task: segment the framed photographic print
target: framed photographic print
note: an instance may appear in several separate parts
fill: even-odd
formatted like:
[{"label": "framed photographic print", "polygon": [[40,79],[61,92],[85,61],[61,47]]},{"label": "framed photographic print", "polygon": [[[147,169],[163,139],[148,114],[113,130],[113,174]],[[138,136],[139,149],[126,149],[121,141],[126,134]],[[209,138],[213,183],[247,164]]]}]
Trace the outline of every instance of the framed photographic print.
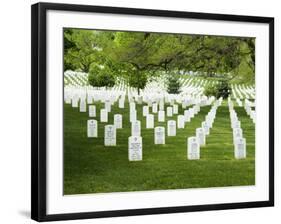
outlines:
[{"label": "framed photographic print", "polygon": [[43,221],[168,213],[270,206],[274,205],[274,18],[187,12],[46,3],[39,3],[32,6],[32,220]]}]

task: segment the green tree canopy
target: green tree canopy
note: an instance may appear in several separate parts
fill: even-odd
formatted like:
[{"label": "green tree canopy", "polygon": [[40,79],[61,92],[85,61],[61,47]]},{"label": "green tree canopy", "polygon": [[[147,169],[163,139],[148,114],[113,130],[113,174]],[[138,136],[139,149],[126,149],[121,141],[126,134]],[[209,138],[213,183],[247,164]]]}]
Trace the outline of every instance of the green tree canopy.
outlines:
[{"label": "green tree canopy", "polygon": [[218,100],[221,96],[224,100],[225,99],[230,95],[232,90],[230,86],[228,81],[226,80],[222,80],[217,83],[218,84],[212,85],[210,85],[205,88],[204,95],[209,96],[213,96],[217,98]]},{"label": "green tree canopy", "polygon": [[253,82],[255,70],[255,38],[228,37],[201,35],[173,34],[138,32],[93,31],[95,30],[64,29],[64,59],[65,69],[80,70],[88,73],[93,63],[100,66],[105,67],[110,75],[122,77],[130,85],[135,88],[142,89],[149,79],[162,73],[176,72],[181,73],[198,72],[195,74],[207,77],[213,77],[226,79],[232,82],[241,83]]},{"label": "green tree canopy", "polygon": [[94,64],[92,64],[89,71],[88,80],[89,84],[95,87],[113,87],[115,83],[115,78],[112,72],[108,67],[104,67]]}]

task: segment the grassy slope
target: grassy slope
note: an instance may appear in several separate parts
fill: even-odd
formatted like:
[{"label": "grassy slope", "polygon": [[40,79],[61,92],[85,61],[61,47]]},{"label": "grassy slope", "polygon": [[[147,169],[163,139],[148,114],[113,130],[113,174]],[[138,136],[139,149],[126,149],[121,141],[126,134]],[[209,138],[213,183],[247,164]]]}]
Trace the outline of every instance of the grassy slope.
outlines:
[{"label": "grassy slope", "polygon": [[[71,108],[71,105],[64,105],[64,194],[80,194],[85,193],[108,192],[141,191],[148,190],[171,189],[226,186],[243,185],[251,185],[255,184],[255,165],[254,126],[251,120],[245,112],[243,108],[235,108],[241,121],[242,128],[247,141],[247,159],[243,160],[234,160],[233,155],[232,134],[230,123],[228,108],[225,103],[217,110],[217,116],[210,134],[207,138],[207,145],[201,148],[201,159],[197,161],[190,161],[186,159],[186,138],[195,134],[195,129],[200,126],[210,107],[202,107],[200,113],[187,124],[185,129],[177,129],[177,137],[166,137],[166,145],[154,145],[154,136],[153,129],[145,129],[145,120],[142,116],[142,105],[137,105],[138,117],[142,125],[143,149],[143,161],[133,162],[128,162],[128,138],[130,134],[128,102],[125,109],[118,109],[117,104],[113,107],[109,117],[109,124],[113,124],[113,113],[119,113],[123,114],[123,129],[117,131],[117,147],[104,147],[104,123],[99,123],[99,130],[98,134],[99,138],[92,139],[88,139],[86,133],[88,113],[80,113],[78,108]],[[97,104],[97,120],[99,120],[99,111],[101,104]],[[166,123],[160,123],[156,122],[155,125],[164,126],[166,127]],[[168,119],[176,119],[176,115],[174,117]],[[180,108],[178,112],[183,113]]]}]

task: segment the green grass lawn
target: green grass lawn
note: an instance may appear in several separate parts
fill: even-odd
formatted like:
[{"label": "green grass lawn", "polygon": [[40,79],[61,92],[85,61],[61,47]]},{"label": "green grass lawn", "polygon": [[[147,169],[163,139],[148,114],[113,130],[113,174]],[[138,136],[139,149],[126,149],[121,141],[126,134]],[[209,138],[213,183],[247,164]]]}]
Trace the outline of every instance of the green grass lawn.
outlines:
[{"label": "green grass lawn", "polygon": [[[255,128],[252,121],[243,108],[235,107],[247,144],[247,158],[243,160],[234,160],[234,149],[228,108],[225,101],[217,110],[217,115],[209,135],[206,140],[206,146],[201,148],[201,159],[195,161],[187,160],[187,137],[194,136],[196,128],[200,127],[211,107],[201,107],[201,111],[186,125],[185,129],[177,129],[177,137],[166,137],[166,145],[154,145],[154,129],[145,129],[145,119],[142,115],[142,105],[137,105],[138,117],[142,125],[141,135],[143,139],[143,161],[128,162],[128,138],[131,132],[129,117],[129,106],[127,101],[124,109],[118,109],[118,102],[112,107],[112,111],[109,115],[109,123],[98,123],[98,138],[87,138],[87,127],[88,113],[80,113],[78,108],[73,108],[69,105],[64,104],[64,194],[77,194],[111,192],[142,191],[153,190],[176,189],[232,186],[255,185]],[[123,129],[117,129],[117,147],[104,147],[104,125],[113,123],[113,113],[119,113],[123,115]],[[97,102],[97,118],[99,122],[101,104]],[[157,122],[157,116],[155,116],[155,126],[166,126],[167,122],[161,123]],[[179,105],[179,115],[184,113]],[[176,120],[176,115],[175,117],[170,118]]]}]

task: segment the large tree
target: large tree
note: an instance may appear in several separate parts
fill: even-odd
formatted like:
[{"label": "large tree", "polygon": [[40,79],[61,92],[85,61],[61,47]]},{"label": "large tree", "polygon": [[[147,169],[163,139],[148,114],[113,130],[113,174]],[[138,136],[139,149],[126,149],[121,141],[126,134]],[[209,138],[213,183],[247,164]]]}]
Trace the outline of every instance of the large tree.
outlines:
[{"label": "large tree", "polygon": [[255,40],[251,38],[226,37],[214,36],[200,35],[149,33],[147,32],[121,32],[81,30],[73,29],[64,31],[65,58],[65,69],[70,68],[74,70],[81,70],[85,72],[89,72],[92,64],[103,66],[114,76],[121,76],[129,85],[138,89],[143,89],[150,78],[162,73],[187,73],[193,71],[200,75],[208,77],[216,77],[223,78],[237,82],[251,82],[254,80],[255,56]]}]

